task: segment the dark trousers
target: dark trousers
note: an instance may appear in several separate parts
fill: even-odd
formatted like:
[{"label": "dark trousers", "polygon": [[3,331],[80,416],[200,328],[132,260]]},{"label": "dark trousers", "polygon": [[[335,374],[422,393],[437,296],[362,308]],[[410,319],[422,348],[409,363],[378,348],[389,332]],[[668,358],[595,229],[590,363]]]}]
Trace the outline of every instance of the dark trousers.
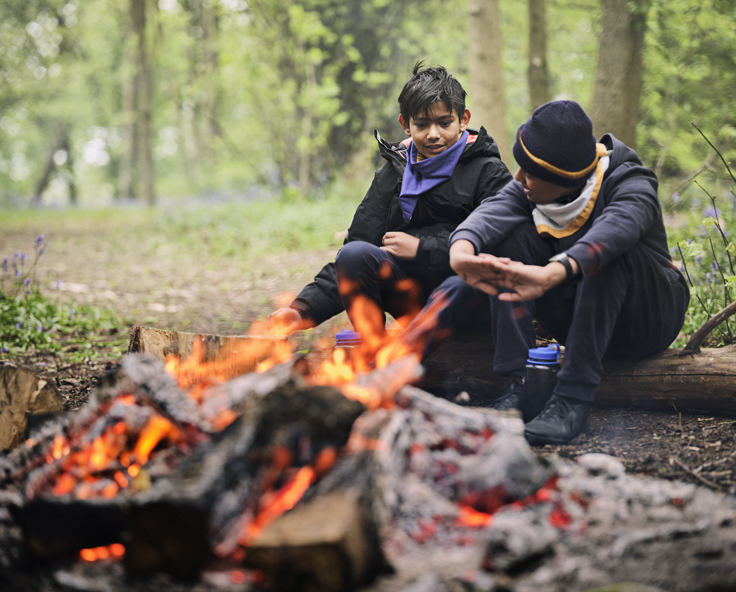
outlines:
[{"label": "dark trousers", "polygon": [[425,280],[409,272],[401,260],[372,244],[361,241],[355,241],[345,244],[339,251],[335,260],[340,296],[349,318],[357,330],[366,323],[370,324],[372,333],[382,334],[385,326],[385,312],[389,312],[396,319],[412,318],[421,310],[434,287]]},{"label": "dark trousers", "polygon": [[[666,348],[673,342],[682,326],[689,301],[689,291],[676,270],[664,267],[642,245],[637,244],[617,259],[596,272],[587,274],[576,282],[560,284],[535,301],[516,303],[502,302],[453,279],[450,305],[440,314],[440,329],[484,322],[477,309],[467,309],[468,303],[482,297],[490,299],[489,316],[495,342],[494,372],[501,374],[522,375],[529,348],[535,345],[534,318],[565,347],[564,362],[553,394],[590,401],[602,377],[602,359],[637,359],[649,356]],[[492,254],[511,258],[528,264],[545,265],[554,253],[554,240],[541,238],[531,222],[523,225],[492,250]]]}]

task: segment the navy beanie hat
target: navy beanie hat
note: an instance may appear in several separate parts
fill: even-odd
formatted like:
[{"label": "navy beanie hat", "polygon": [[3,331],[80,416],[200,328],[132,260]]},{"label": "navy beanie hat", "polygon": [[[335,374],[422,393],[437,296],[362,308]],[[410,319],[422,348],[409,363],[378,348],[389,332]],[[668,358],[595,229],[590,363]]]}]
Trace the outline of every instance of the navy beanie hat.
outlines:
[{"label": "navy beanie hat", "polygon": [[598,159],[596,147],[596,140],[593,134],[591,120],[577,102],[565,100],[548,102],[537,108],[528,121],[519,128],[513,150],[514,157],[521,168],[530,175],[562,187],[572,188],[580,186],[594,173]]}]

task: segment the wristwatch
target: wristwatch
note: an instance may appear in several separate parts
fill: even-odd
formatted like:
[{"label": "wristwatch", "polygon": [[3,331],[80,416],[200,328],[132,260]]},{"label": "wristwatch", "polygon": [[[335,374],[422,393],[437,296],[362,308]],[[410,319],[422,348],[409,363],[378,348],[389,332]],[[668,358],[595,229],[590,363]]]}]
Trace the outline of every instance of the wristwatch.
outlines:
[{"label": "wristwatch", "polygon": [[565,268],[566,272],[566,277],[565,281],[568,282],[576,279],[580,276],[580,272],[575,273],[573,270],[572,265],[568,256],[566,253],[562,252],[562,253],[557,254],[550,258],[548,262],[558,262],[562,264]]}]

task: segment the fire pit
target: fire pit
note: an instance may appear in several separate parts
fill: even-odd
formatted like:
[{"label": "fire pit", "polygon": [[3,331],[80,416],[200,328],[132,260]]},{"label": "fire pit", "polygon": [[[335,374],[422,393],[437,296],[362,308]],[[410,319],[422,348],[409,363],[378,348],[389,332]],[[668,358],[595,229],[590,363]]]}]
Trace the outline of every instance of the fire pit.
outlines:
[{"label": "fire pit", "polygon": [[[733,549],[736,544],[736,503],[731,499],[686,484],[651,481],[626,475],[619,461],[603,455],[587,455],[577,464],[545,461],[530,449],[523,438],[523,424],[517,416],[459,406],[408,385],[422,374],[417,359],[399,344],[389,344],[374,368],[339,351],[324,351],[320,362],[259,343],[260,352],[232,350],[230,359],[207,360],[203,344],[195,345],[191,358],[170,357],[166,364],[146,354],[127,354],[118,370],[102,381],[88,405],[80,413],[51,421],[19,447],[0,459],[1,531],[21,526],[22,557],[0,556],[0,563],[12,584],[24,581],[23,563],[52,566],[48,589],[94,589],[89,582],[103,581],[108,590],[123,589],[122,575],[166,590],[161,573],[191,590],[256,586],[279,590],[351,590],[369,585],[376,590],[397,590],[413,581],[417,590],[579,590],[630,579],[678,590],[729,589],[736,581]],[[258,371],[240,374],[243,368],[258,358]]]}]

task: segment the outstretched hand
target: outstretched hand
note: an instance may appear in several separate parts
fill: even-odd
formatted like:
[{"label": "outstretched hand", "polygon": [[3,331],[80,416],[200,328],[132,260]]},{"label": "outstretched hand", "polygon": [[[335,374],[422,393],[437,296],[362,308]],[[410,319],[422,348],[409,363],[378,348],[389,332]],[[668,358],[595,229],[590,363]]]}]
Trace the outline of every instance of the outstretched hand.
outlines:
[{"label": "outstretched hand", "polygon": [[314,323],[309,319],[304,319],[298,311],[291,308],[286,307],[279,309],[267,316],[267,328],[269,333],[273,335],[288,335],[296,331],[313,327]]}]

